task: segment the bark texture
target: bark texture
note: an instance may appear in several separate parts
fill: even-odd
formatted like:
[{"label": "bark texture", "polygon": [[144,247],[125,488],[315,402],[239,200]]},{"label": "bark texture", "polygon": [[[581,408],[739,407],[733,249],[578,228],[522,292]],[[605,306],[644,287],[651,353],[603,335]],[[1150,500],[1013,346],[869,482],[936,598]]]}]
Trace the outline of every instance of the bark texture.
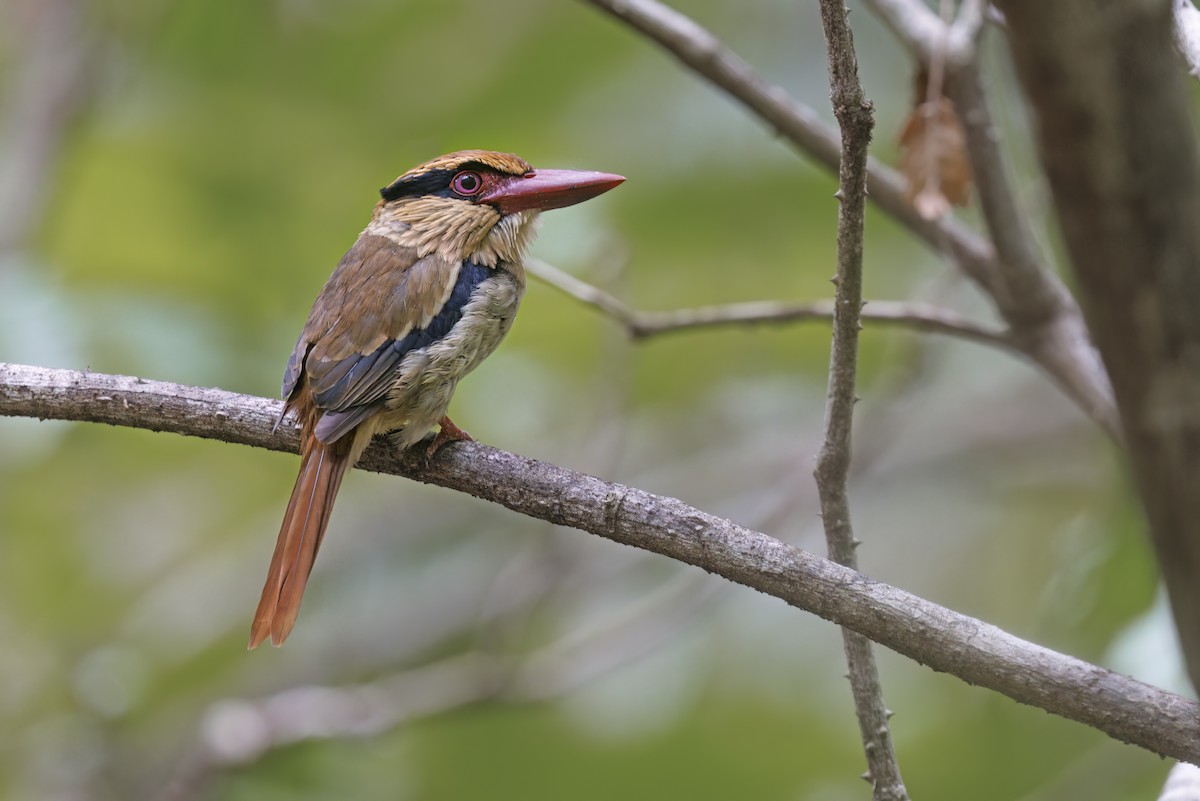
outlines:
[{"label": "bark texture", "polygon": [[1039,149],[1092,334],[1112,380],[1133,473],[1138,486],[1184,648],[1193,685],[1200,687],[1200,290],[1200,164],[1179,62],[1174,51],[1171,0],[1130,0],[1102,3],[1079,0],[1002,0],[1010,44],[1023,86],[1035,113]]},{"label": "bark texture", "polygon": [[[399,455],[386,439],[377,438],[357,466],[462,491],[536,518],[574,528],[687,563],[782,600],[863,635],[933,669],[1088,726],[1161,755],[1200,763],[1200,704],[1114,672],[1025,641],[987,623],[956,612],[666,496],[661,496],[472,442],[447,446],[425,466],[422,451]],[[299,433],[290,423],[272,431],[282,402],[223,391],[120,376],[0,363],[0,415],[90,421],[189,435],[295,453],[299,446]]]}]

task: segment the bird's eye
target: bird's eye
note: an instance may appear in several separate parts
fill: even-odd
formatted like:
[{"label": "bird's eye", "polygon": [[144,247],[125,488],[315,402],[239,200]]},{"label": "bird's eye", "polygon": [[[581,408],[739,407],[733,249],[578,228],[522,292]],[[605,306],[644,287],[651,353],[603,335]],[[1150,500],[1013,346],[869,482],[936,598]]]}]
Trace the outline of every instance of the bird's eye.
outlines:
[{"label": "bird's eye", "polygon": [[456,174],[451,181],[451,188],[458,194],[464,196],[471,196],[479,193],[483,186],[483,180],[479,173],[471,171],[464,171]]}]

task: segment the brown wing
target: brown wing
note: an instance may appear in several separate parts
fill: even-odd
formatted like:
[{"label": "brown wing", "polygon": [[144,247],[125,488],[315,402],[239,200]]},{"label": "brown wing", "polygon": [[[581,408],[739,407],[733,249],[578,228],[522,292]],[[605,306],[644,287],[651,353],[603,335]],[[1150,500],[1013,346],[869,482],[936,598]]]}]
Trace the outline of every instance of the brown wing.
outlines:
[{"label": "brown wing", "polygon": [[461,315],[461,308],[478,282],[490,275],[490,270],[470,265],[466,269],[435,254],[417,260],[414,250],[400,246],[384,236],[362,236],[345,256],[317,299],[285,372],[284,397],[290,397],[305,374],[317,408],[323,412],[317,435],[324,442],[333,442],[380,407],[404,355],[445,335]]}]

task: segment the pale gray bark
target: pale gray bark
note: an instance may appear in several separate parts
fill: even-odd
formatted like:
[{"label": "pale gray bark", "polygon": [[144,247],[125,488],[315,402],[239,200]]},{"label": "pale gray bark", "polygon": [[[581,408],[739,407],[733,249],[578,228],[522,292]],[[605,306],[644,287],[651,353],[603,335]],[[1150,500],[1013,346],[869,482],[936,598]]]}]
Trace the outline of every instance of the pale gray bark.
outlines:
[{"label": "pale gray bark", "polygon": [[[1192,762],[1200,761],[1200,705],[1185,698],[1023,640],[989,624],[958,613],[681,502],[475,443],[457,443],[442,449],[427,467],[419,453],[399,455],[382,439],[369,447],[359,467],[455,489],[505,506],[520,513],[584,531],[694,565],[843,626],[935,670],[1086,725],[1153,752]],[[224,391],[94,373],[0,364],[0,415],[97,422],[190,435],[282,451],[298,452],[298,433],[290,424],[272,432],[282,402]]]}]

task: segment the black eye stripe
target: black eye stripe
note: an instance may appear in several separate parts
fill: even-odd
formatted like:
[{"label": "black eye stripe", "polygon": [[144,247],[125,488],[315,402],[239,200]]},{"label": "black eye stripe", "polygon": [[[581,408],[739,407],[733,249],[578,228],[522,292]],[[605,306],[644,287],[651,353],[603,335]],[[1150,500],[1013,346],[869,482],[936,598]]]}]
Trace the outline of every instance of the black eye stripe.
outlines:
[{"label": "black eye stripe", "polygon": [[413,197],[425,195],[436,194],[447,189],[450,181],[457,170],[439,170],[427,171],[419,175],[406,178],[401,178],[380,190],[381,197],[386,201],[392,201],[406,196]]},{"label": "black eye stripe", "polygon": [[451,197],[450,185],[454,176],[466,170],[480,173],[497,172],[494,168],[479,162],[467,161],[452,169],[434,169],[418,175],[399,179],[380,190],[381,197],[388,202],[404,197],[413,197],[431,195]]}]

